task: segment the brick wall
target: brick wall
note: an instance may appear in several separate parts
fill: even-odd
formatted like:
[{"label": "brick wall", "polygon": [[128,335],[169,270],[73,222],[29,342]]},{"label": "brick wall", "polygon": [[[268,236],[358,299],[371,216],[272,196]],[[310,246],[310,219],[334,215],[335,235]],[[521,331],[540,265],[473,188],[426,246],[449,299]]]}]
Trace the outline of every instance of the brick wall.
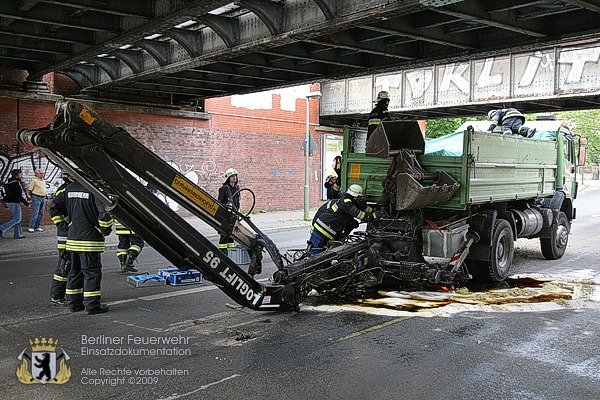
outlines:
[{"label": "brick wall", "polygon": [[[302,98],[295,99],[295,110],[282,109],[280,95],[272,95],[272,109],[251,109],[233,106],[230,97],[206,100],[206,112],[212,116],[210,120],[177,116],[158,115],[151,112],[125,110],[103,109],[102,105],[95,106],[96,111],[104,118],[114,124],[122,127],[198,185],[215,196],[224,179],[224,171],[232,167],[239,171],[241,187],[247,187],[256,194],[256,210],[265,211],[299,209],[303,207],[304,171],[304,154],[300,147],[304,141],[306,122],[306,99]],[[15,133],[20,128],[37,128],[47,125],[55,114],[54,99],[25,98],[7,95],[0,95],[0,157],[2,180],[6,179],[8,172],[17,165],[23,169],[26,184],[33,176],[33,170],[37,167],[47,168],[50,172],[52,165],[47,166],[47,160],[36,150],[22,145],[17,148]],[[310,159],[310,206],[315,207],[321,204],[320,196],[322,183],[320,147]],[[311,98],[309,119],[313,125],[318,119],[318,100]],[[51,194],[60,183],[60,177],[58,173],[47,173]],[[242,207],[249,208],[252,198],[245,192],[242,196]],[[315,141],[319,144],[323,130],[315,131],[312,124],[311,132]],[[6,209],[0,209],[0,221],[6,221],[9,215]],[[29,221],[29,209],[24,208],[23,226]],[[43,223],[51,223],[47,215]]]}]

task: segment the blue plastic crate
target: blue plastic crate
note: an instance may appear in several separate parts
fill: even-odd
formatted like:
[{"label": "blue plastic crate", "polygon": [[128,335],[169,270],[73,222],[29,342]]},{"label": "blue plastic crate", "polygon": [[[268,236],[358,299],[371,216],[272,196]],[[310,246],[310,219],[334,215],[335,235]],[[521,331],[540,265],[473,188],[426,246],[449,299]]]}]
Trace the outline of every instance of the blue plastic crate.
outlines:
[{"label": "blue plastic crate", "polygon": [[158,275],[164,278],[166,278],[167,275],[172,272],[180,271],[179,269],[174,267],[172,267],[168,268],[158,269]]},{"label": "blue plastic crate", "polygon": [[145,287],[162,286],[166,285],[166,279],[158,274],[145,274],[141,275],[132,275],[127,277],[127,282],[136,288]]},{"label": "blue plastic crate", "polygon": [[167,271],[163,272],[166,280],[166,284],[174,286],[189,285],[198,284],[202,283],[202,277],[200,271],[193,269],[188,270],[183,270]]},{"label": "blue plastic crate", "polygon": [[250,257],[247,250],[244,248],[239,246],[235,246],[235,247],[226,249],[228,250],[228,257],[237,264],[239,265],[246,264],[250,264]]}]

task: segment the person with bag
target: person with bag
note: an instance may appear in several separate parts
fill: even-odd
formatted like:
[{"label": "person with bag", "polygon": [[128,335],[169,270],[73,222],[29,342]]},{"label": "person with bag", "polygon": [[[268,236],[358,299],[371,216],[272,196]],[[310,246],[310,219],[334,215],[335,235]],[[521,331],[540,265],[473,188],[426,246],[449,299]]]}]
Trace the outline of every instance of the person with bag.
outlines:
[{"label": "person with bag", "polygon": [[21,222],[22,216],[21,203],[30,208],[30,205],[23,193],[23,188],[21,183],[22,175],[21,169],[13,169],[11,172],[11,176],[6,185],[6,194],[3,200],[7,207],[13,215],[12,219],[4,224],[0,225],[0,238],[11,228],[14,228],[14,239],[20,239],[25,238],[22,231]]}]

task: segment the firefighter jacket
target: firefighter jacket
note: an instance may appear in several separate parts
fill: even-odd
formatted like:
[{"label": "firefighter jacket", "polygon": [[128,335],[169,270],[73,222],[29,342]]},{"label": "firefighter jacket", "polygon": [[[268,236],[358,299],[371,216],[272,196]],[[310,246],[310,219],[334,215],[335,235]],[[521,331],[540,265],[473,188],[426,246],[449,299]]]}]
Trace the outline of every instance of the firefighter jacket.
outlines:
[{"label": "firefighter jacket", "polygon": [[120,221],[116,220],[114,220],[115,229],[117,235],[135,235],[135,232],[132,230],[123,225]]},{"label": "firefighter jacket", "polygon": [[21,179],[12,177],[7,180],[8,191],[6,195],[2,201],[5,203],[21,203],[28,207],[29,203],[25,197],[24,194],[23,188],[21,184]]},{"label": "firefighter jacket", "polygon": [[492,118],[492,123],[488,129],[491,132],[498,124],[502,125],[502,122],[510,118],[514,118],[519,119],[522,124],[525,120],[525,116],[518,110],[514,108],[510,108],[506,109],[502,109],[496,110],[495,114]]},{"label": "firefighter jacket", "polygon": [[[50,214],[53,220],[59,229],[68,229],[66,248],[67,251],[78,252],[104,252],[104,236],[110,234],[113,223],[113,219],[105,210],[104,204],[97,199],[80,183],[76,181],[69,185],[60,193],[56,196],[50,208]],[[66,214],[70,220],[70,224],[63,218]]]},{"label": "firefighter jacket", "polygon": [[[345,228],[350,224],[353,218],[363,221],[367,215],[373,212],[372,208],[364,204],[360,204],[352,197],[345,193],[342,198],[328,202],[317,211],[317,215],[322,208],[326,208],[319,216],[315,215],[314,222],[312,228],[317,230],[326,237],[330,239],[337,239],[341,238]],[[326,207],[330,204],[329,208]]]},{"label": "firefighter jacket", "polygon": [[[62,215],[58,209],[56,216],[52,216],[52,220],[57,227],[57,248],[60,250],[65,250],[68,236],[68,225],[70,221],[69,216],[64,209]],[[53,206],[56,198],[58,196],[65,191],[66,187],[73,182],[68,181],[59,186],[55,193],[55,196],[51,203],[50,208]]]},{"label": "firefighter jacket", "polygon": [[238,184],[236,183],[233,187],[226,182],[219,188],[218,197],[218,201],[222,204],[226,206],[230,211],[235,211],[239,210],[240,204],[240,197],[238,193],[240,189]]},{"label": "firefighter jacket", "polygon": [[388,102],[387,99],[379,101],[369,115],[368,124],[367,138],[369,138],[375,129],[380,125],[382,121],[389,120],[391,119],[387,106]]}]

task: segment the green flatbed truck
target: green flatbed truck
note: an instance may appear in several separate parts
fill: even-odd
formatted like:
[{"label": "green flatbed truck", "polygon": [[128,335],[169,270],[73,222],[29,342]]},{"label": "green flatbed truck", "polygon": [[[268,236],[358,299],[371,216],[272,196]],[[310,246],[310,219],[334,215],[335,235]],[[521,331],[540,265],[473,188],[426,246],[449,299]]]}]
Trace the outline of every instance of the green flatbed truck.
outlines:
[{"label": "green flatbed truck", "polygon": [[366,131],[359,129],[345,128],[342,176],[344,187],[359,183],[365,190],[365,200],[384,212],[385,217],[369,224],[368,230],[371,243],[369,263],[397,269],[395,278],[409,281],[426,280],[432,283],[446,283],[474,278],[485,281],[501,281],[508,277],[513,259],[516,238],[539,239],[543,257],[551,260],[561,258],[566,251],[571,224],[577,215],[573,202],[577,193],[576,175],[579,153],[583,151],[585,140],[574,135],[560,120],[527,122],[537,131],[533,139],[487,132],[489,121],[469,121],[448,136],[426,142],[416,121],[383,121],[365,145]]}]

